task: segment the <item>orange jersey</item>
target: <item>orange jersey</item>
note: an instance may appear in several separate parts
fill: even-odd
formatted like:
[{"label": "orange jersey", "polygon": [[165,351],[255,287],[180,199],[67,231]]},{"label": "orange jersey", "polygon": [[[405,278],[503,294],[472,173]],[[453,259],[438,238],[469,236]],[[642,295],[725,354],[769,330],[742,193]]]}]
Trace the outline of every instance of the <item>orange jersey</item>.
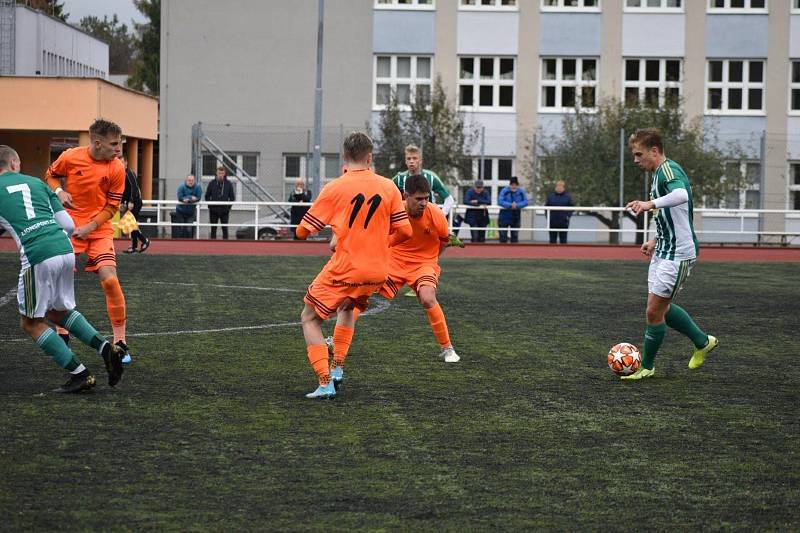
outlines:
[{"label": "orange jersey", "polygon": [[409,220],[399,191],[392,181],[382,177],[367,169],[350,171],[325,186],[317,199],[303,218],[299,226],[314,234],[330,224],[337,238],[336,251],[320,273],[317,279],[335,286],[352,287],[367,285],[381,286],[387,278],[389,261],[389,234],[402,226],[409,227]]},{"label": "orange jersey", "polygon": [[89,147],[79,147],[65,150],[48,168],[46,177],[48,183],[53,190],[60,186],[72,196],[72,207],[64,206],[75,222],[77,228],[94,220],[98,224],[98,228],[90,234],[90,238],[108,237],[114,235],[110,219],[118,209],[124,191],[125,177],[125,168],[120,160],[102,161],[95,160],[90,156]]},{"label": "orange jersey", "polygon": [[440,208],[429,202],[420,218],[409,218],[413,231],[413,237],[391,248],[392,273],[394,273],[396,264],[438,263],[438,258],[442,247],[448,242],[449,234],[449,223]]}]

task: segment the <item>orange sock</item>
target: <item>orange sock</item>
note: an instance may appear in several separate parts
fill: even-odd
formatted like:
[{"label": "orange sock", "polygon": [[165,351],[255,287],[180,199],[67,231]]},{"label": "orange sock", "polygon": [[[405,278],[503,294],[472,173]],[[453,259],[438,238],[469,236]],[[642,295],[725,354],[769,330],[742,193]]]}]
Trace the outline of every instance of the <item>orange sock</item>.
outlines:
[{"label": "orange sock", "polygon": [[344,326],[336,325],[334,331],[333,341],[334,345],[333,367],[344,366],[344,362],[348,354],[354,333],[354,328],[349,328]]},{"label": "orange sock", "polygon": [[330,381],[330,374],[328,360],[328,347],[325,343],[317,345],[311,345],[307,346],[307,356],[319,380],[319,385],[327,385]]},{"label": "orange sock", "polygon": [[434,334],[441,347],[444,348],[451,345],[448,329],[443,311],[438,303],[434,307],[426,310],[427,315]]},{"label": "orange sock", "polygon": [[111,323],[114,336],[114,342],[122,341],[126,343],[126,308],[124,295],[117,277],[112,277],[101,281],[101,285],[106,297],[107,312]]},{"label": "orange sock", "polygon": [[360,316],[361,311],[359,308],[355,307],[353,310],[353,318],[354,322],[358,320],[359,314]]},{"label": "orange sock", "polygon": [[69,331],[59,326],[56,326],[57,334],[60,335],[68,335],[69,333]]}]

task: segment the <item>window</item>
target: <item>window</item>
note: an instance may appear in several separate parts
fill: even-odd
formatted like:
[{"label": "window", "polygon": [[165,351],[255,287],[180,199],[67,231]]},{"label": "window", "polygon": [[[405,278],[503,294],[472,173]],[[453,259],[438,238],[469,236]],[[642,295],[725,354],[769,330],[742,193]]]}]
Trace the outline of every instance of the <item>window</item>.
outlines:
[{"label": "window", "polygon": [[760,161],[745,160],[743,161],[730,161],[725,164],[725,174],[723,178],[726,185],[726,190],[723,207],[727,209],[760,209],[760,183],[761,165]]},{"label": "window", "polygon": [[790,163],[789,177],[789,183],[788,187],[789,191],[787,209],[800,210],[800,162],[796,162],[791,164]]},{"label": "window", "polygon": [[434,0],[375,0],[375,8],[382,9],[434,9]]},{"label": "window", "polygon": [[[314,182],[310,175],[313,159],[313,155],[303,154],[283,154],[284,163],[283,168],[284,193],[287,198],[289,194],[294,189],[296,180],[300,177],[304,179],[308,188]],[[327,153],[321,155],[322,183],[324,184],[338,177],[342,174],[342,165],[338,154]],[[307,160],[308,157],[312,157],[312,161]]]},{"label": "window", "polygon": [[682,87],[682,78],[681,59],[625,59],[624,64],[624,79],[623,83],[624,99],[626,105],[636,105],[640,103],[652,107],[661,107],[665,105],[678,105]]},{"label": "window", "polygon": [[767,13],[767,0],[708,0],[708,12],[713,13],[735,13],[748,12]]},{"label": "window", "polygon": [[790,112],[793,114],[800,114],[800,60],[795,60],[791,62],[790,85]]},{"label": "window", "polygon": [[542,0],[542,11],[587,11],[600,12],[600,0]]},{"label": "window", "polygon": [[800,13],[800,0],[792,0],[792,7],[791,11],[796,14]]},{"label": "window", "polygon": [[227,178],[231,181],[234,186],[236,200],[240,201],[257,200],[242,183],[238,177],[241,173],[236,167],[243,169],[252,179],[258,180],[259,160],[259,154],[255,153],[247,153],[225,152],[237,165],[233,165],[226,157],[223,161],[216,156],[205,151],[202,156],[202,173],[201,180],[204,192],[207,185],[216,175],[216,168],[221,165],[226,169]]},{"label": "window", "polygon": [[463,199],[463,195],[468,189],[472,187],[475,179],[480,179],[484,181],[484,187],[489,192],[492,199],[492,205],[496,205],[500,190],[507,185],[509,180],[515,173],[515,159],[507,157],[484,157],[482,166],[480,157],[476,157],[472,159],[472,175],[468,176],[460,176],[459,182],[461,194],[459,199]]},{"label": "window", "polygon": [[427,56],[377,55],[375,59],[375,74],[374,109],[382,109],[388,105],[393,94],[396,98],[399,106],[406,109],[418,99],[430,100],[432,81],[432,58]]},{"label": "window", "polygon": [[683,12],[684,2],[681,0],[626,0],[624,11],[629,12],[651,12],[655,11],[676,12]]},{"label": "window", "polygon": [[597,72],[598,60],[593,58],[542,58],[540,110],[546,110],[563,112],[573,110],[577,107],[592,109],[596,107]]},{"label": "window", "polygon": [[710,60],[707,64],[707,78],[706,111],[714,114],[763,114],[764,82],[764,61],[758,60]]},{"label": "window", "polygon": [[476,110],[514,110],[515,57],[459,57],[459,105],[463,108],[468,108]]},{"label": "window", "polygon": [[460,0],[460,9],[467,10],[518,10],[517,0]]}]

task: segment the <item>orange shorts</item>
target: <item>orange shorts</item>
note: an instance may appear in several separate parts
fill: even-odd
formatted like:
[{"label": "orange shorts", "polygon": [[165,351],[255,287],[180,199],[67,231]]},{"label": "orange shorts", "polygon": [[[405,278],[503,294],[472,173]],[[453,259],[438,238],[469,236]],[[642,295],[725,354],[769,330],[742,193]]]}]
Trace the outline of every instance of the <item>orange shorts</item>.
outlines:
[{"label": "orange shorts", "polygon": [[304,299],[305,303],[315,308],[317,315],[323,319],[331,318],[336,315],[338,309],[344,304],[352,305],[363,312],[368,308],[368,298],[379,289],[381,285],[373,284],[368,284],[356,287],[335,285],[317,279],[309,286]]},{"label": "orange shorts", "polygon": [[[416,293],[423,286],[431,286],[436,290],[441,270],[438,264],[431,263],[406,265],[402,269],[398,269],[390,272],[388,280],[380,290],[380,294],[386,298],[393,299],[404,285],[408,284]],[[394,269],[397,265],[393,264]]]},{"label": "orange shorts", "polygon": [[72,238],[71,240],[76,256],[86,252],[88,260],[84,270],[88,272],[95,272],[102,266],[117,267],[113,238],[109,236],[100,238],[80,239]]}]

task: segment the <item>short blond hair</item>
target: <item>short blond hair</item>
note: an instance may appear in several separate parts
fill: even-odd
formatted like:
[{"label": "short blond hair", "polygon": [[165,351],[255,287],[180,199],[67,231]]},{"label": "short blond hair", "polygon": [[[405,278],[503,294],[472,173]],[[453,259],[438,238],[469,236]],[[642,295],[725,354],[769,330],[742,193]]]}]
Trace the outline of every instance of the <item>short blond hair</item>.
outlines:
[{"label": "short blond hair", "polygon": [[417,146],[413,144],[410,144],[405,147],[405,154],[407,155],[411,153],[415,153],[420,155],[421,158],[422,154],[421,149]]}]

